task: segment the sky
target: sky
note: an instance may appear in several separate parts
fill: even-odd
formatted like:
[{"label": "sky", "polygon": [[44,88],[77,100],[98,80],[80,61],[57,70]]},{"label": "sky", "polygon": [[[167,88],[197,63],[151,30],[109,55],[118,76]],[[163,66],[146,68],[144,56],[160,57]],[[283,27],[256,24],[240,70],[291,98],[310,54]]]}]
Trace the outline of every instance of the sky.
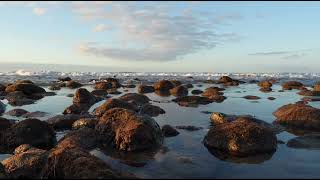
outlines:
[{"label": "sky", "polygon": [[300,2],[296,1],[288,2],[256,2],[208,1],[144,2],[81,1],[71,2],[50,1],[44,2],[2,2],[0,4],[0,64],[2,69],[9,64],[26,65],[41,64],[53,66],[57,64],[68,66],[72,71],[79,67],[86,67],[94,72],[95,67],[109,71],[184,72],[319,72],[320,62],[320,2]]}]

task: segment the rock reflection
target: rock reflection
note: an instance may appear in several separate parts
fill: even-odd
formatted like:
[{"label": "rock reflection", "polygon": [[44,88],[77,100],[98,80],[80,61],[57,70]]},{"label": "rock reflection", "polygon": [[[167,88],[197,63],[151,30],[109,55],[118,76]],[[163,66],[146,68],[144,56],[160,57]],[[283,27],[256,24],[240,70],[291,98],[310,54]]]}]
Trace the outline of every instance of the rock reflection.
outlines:
[{"label": "rock reflection", "polygon": [[300,137],[296,137],[292,139],[287,142],[287,146],[291,148],[300,149],[308,149],[313,150],[311,149],[318,150],[320,149],[320,134],[309,134]]}]

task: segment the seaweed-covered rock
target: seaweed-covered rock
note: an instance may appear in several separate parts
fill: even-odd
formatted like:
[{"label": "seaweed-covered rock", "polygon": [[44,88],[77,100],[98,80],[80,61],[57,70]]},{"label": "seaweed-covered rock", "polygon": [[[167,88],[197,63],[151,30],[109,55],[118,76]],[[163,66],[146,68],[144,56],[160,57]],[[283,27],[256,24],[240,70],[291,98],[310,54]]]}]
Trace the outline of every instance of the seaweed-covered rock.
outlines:
[{"label": "seaweed-covered rock", "polygon": [[95,128],[103,138],[102,138],[106,143],[111,145],[119,150],[130,151],[134,151],[152,149],[157,147],[161,145],[163,141],[163,136],[160,128],[156,121],[149,116],[145,116],[137,114],[133,111],[121,108],[113,108],[105,113],[100,119],[98,123]]}]

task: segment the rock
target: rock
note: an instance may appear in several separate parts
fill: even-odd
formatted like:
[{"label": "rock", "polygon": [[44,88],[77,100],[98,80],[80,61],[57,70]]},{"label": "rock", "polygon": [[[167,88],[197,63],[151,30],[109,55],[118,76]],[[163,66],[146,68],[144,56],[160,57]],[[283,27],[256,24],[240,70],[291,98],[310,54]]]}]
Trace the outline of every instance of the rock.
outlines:
[{"label": "rock", "polygon": [[0,90],[1,92],[5,91],[6,87],[5,85],[1,84],[0,85]]},{"label": "rock", "polygon": [[249,83],[252,84],[256,84],[260,82],[261,81],[255,80],[250,80]]},{"label": "rock", "polygon": [[93,95],[97,97],[106,98],[110,97],[108,96],[108,92],[105,90],[94,90],[90,93]]},{"label": "rock", "polygon": [[185,86],[187,88],[193,88],[194,86],[193,85],[189,83],[189,84],[182,85]]},{"label": "rock", "polygon": [[163,97],[167,97],[171,96],[170,91],[164,91],[156,90],[155,93],[156,94],[159,96]]},{"label": "rock", "polygon": [[1,162],[0,165],[0,179],[8,179],[7,172],[6,174],[5,168]]},{"label": "rock", "polygon": [[112,88],[120,88],[121,86],[121,84],[120,84],[118,79],[112,78],[106,78],[105,80],[106,82],[110,82],[112,84]]},{"label": "rock", "polygon": [[6,108],[6,105],[0,101],[0,115],[1,115],[5,112]]},{"label": "rock", "polygon": [[221,78],[217,81],[220,83],[226,83],[233,82],[233,79],[228,76],[224,76],[220,77]]},{"label": "rock", "polygon": [[220,150],[235,156],[248,156],[257,154],[262,153],[274,152],[277,147],[277,140],[276,136],[273,132],[268,129],[253,122],[245,119],[240,119],[229,123],[218,124],[212,127],[207,134],[204,139],[204,145],[209,149],[213,149]]},{"label": "rock", "polygon": [[22,115],[22,117],[27,118],[33,118],[40,117],[44,117],[48,115],[48,113],[39,111],[34,111],[36,112],[29,112]]},{"label": "rock", "polygon": [[87,114],[89,109],[90,109],[91,105],[87,104],[85,104],[75,103],[71,105],[66,108],[63,112],[63,114]]},{"label": "rock", "polygon": [[303,100],[301,101],[310,102],[316,102],[320,101],[320,98],[313,98],[309,97],[305,97],[301,99]]},{"label": "rock", "polygon": [[30,104],[32,104],[36,101],[32,99],[30,99],[30,97],[25,95],[24,93],[20,91],[15,91],[17,92],[12,92],[8,94],[7,94],[5,98],[7,99],[9,104],[13,106],[20,106]]},{"label": "rock", "polygon": [[237,81],[233,81],[231,82],[227,82],[222,85],[226,86],[238,86],[239,84],[239,82]]},{"label": "rock", "polygon": [[80,119],[83,118],[90,118],[94,117],[94,116],[87,114],[81,114],[83,115],[75,114],[68,114],[64,115],[58,115],[48,119],[47,122],[50,126],[51,126],[56,130],[63,130],[72,129],[72,126],[75,121]]},{"label": "rock", "polygon": [[98,121],[96,118],[82,118],[78,120],[73,123],[72,128],[73,129],[79,129],[83,127],[94,128]]},{"label": "rock", "polygon": [[44,96],[53,96],[58,95],[54,92],[48,92],[44,93]]},{"label": "rock", "polygon": [[149,104],[144,104],[146,105],[143,105],[140,111],[141,114],[146,114],[152,117],[155,117],[159,115],[159,114],[163,114],[166,112],[161,108],[160,107]]},{"label": "rock", "polygon": [[28,84],[35,84],[30,80],[18,80],[13,84],[19,84],[23,83]]},{"label": "rock", "polygon": [[66,82],[66,87],[68,87],[72,89],[74,89],[79,88],[83,86],[81,83],[71,80],[71,81]]},{"label": "rock", "polygon": [[61,89],[60,85],[52,85],[48,87],[48,89],[53,91],[60,90]]},{"label": "rock", "polygon": [[195,89],[197,90],[193,90],[190,92],[194,95],[198,95],[204,93],[202,92],[204,91],[200,90]]},{"label": "rock", "polygon": [[266,98],[270,100],[275,100],[277,98],[271,97]]},{"label": "rock", "polygon": [[314,89],[312,90],[316,91],[320,91],[320,82],[319,82],[314,85]]},{"label": "rock", "polygon": [[278,92],[284,92],[284,90],[278,90]]},{"label": "rock", "polygon": [[153,87],[154,87],[155,90],[164,91],[168,91],[173,88],[174,88],[174,84],[167,80],[162,80],[160,81],[155,83]]},{"label": "rock", "polygon": [[154,87],[152,86],[143,85],[139,85],[138,88],[138,93],[151,93],[155,91]]},{"label": "rock", "polygon": [[46,92],[45,89],[42,88],[38,86],[31,83],[19,83],[11,85],[6,88],[5,92],[8,93],[19,91],[23,92],[25,95],[38,94],[44,93]]},{"label": "rock", "polygon": [[87,89],[83,88],[79,88],[75,93],[75,94],[73,98],[73,103],[88,104],[90,106],[97,102],[97,98],[90,93]]},{"label": "rock", "polygon": [[112,94],[117,95],[122,93],[118,91],[119,90],[112,88],[114,89],[109,89],[106,91],[110,94]]},{"label": "rock", "polygon": [[179,85],[181,86],[177,86],[171,89],[170,90],[171,95],[178,96],[187,96],[188,94],[188,89],[186,87]]},{"label": "rock", "polygon": [[179,133],[176,129],[169,125],[164,125],[162,128],[162,132],[164,135],[164,137],[170,137],[177,136]]},{"label": "rock", "polygon": [[213,80],[209,79],[207,80],[206,80],[202,83],[215,84],[220,82]]},{"label": "rock", "polygon": [[170,81],[174,86],[175,87],[180,86],[182,83],[180,81],[176,80],[172,80]]},{"label": "rock", "polygon": [[14,179],[27,178],[33,178],[40,179],[41,177],[42,168],[45,166],[47,159],[48,155],[47,151],[40,149],[38,149],[26,144],[25,144],[16,148],[15,153],[14,155],[2,161],[2,163],[4,166],[9,177]]},{"label": "rock", "polygon": [[179,97],[172,100],[172,101],[177,103],[182,106],[192,106],[201,104],[204,105],[214,102],[212,100],[206,97],[194,96],[182,96],[184,97]]},{"label": "rock", "polygon": [[121,108],[113,108],[105,113],[100,119],[98,123],[95,128],[103,138],[102,138],[106,143],[111,145],[119,150],[128,151],[135,151],[151,149],[157,147],[161,145],[163,141],[163,136],[161,130],[159,126],[154,119],[148,116],[142,116],[137,114],[133,111]]},{"label": "rock", "polygon": [[272,88],[262,88],[258,89],[262,92],[263,92],[267,93],[272,91]]},{"label": "rock", "polygon": [[299,137],[296,137],[292,139],[287,142],[287,146],[291,148],[302,149],[312,149],[319,150],[320,148],[320,135],[318,134],[310,134]]},{"label": "rock", "polygon": [[188,125],[189,126],[182,125],[180,126],[176,126],[177,129],[181,129],[189,131],[196,131],[204,128],[201,127],[197,127]]},{"label": "rock", "polygon": [[137,86],[133,84],[129,84],[127,85],[123,85],[124,88],[135,88]]},{"label": "rock", "polygon": [[120,97],[119,98],[119,99],[124,101],[138,105],[145,105],[143,104],[149,103],[150,99],[146,96],[142,94],[134,93],[128,93],[124,95]]},{"label": "rock", "polygon": [[94,88],[98,90],[105,90],[113,88],[112,87],[112,83],[110,82],[99,82],[95,83],[95,84]]},{"label": "rock", "polygon": [[320,130],[320,109],[315,108],[311,106],[303,104],[289,104],[281,107],[272,114],[277,118],[275,122],[283,125],[292,126],[301,129],[311,129]]},{"label": "rock", "polygon": [[98,107],[94,110],[95,116],[100,117],[102,117],[104,113],[113,108],[122,108],[131,110],[136,111],[138,111],[139,110],[137,106],[134,104],[118,99],[110,99],[108,100],[100,106]]},{"label": "rock", "polygon": [[9,120],[5,118],[1,117],[0,118],[0,132],[2,132],[2,131],[7,129],[11,127],[15,122],[13,120]]},{"label": "rock", "polygon": [[214,99],[218,96],[220,96],[224,94],[223,92],[219,92],[223,90],[217,87],[210,87],[206,89],[205,90],[202,94],[202,96],[206,97],[210,99]]},{"label": "rock", "polygon": [[15,148],[23,144],[29,144],[35,147],[43,149],[49,149],[53,147],[55,145],[56,141],[55,133],[47,123],[43,121],[41,121],[37,119],[27,119],[14,124],[9,128],[5,130],[2,134],[1,141],[2,141],[0,147],[2,153],[9,153],[13,152]]},{"label": "rock", "polygon": [[284,90],[299,89],[304,86],[302,83],[295,81],[290,81],[286,82],[282,84],[283,90]]},{"label": "rock", "polygon": [[253,100],[262,99],[260,97],[256,96],[249,95],[247,96],[242,97],[249,100]]},{"label": "rock", "polygon": [[67,94],[67,97],[73,97],[75,95],[73,94]]},{"label": "rock", "polygon": [[305,96],[320,96],[320,91],[315,91],[307,90],[303,90],[297,93],[300,95]]},{"label": "rock", "polygon": [[69,77],[62,77],[58,78],[58,80],[63,82],[67,81],[71,81],[72,79]]},{"label": "rock", "polygon": [[265,89],[268,89],[272,87],[272,83],[269,81],[262,81],[258,83],[258,87],[259,86]]}]

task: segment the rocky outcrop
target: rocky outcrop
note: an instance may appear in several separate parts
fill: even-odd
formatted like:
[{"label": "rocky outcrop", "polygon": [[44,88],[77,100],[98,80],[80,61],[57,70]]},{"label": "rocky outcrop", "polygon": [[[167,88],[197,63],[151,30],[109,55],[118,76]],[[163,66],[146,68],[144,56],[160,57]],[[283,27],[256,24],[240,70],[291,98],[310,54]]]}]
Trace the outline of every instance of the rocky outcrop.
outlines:
[{"label": "rocky outcrop", "polygon": [[205,146],[210,150],[214,149],[219,150],[232,155],[237,156],[248,156],[257,154],[261,153],[265,153],[274,152],[277,147],[277,139],[275,134],[267,128],[259,125],[258,124],[246,119],[239,119],[232,122],[228,123],[217,124],[211,128],[205,137],[203,141]]},{"label": "rocky outcrop", "polygon": [[163,136],[159,126],[154,119],[148,116],[143,116],[138,114],[133,111],[121,108],[114,108],[104,113],[104,114],[100,119],[98,123],[95,128],[99,133],[102,137],[103,141],[119,150],[128,151],[134,151],[151,149],[157,147],[161,145],[163,141]]}]

